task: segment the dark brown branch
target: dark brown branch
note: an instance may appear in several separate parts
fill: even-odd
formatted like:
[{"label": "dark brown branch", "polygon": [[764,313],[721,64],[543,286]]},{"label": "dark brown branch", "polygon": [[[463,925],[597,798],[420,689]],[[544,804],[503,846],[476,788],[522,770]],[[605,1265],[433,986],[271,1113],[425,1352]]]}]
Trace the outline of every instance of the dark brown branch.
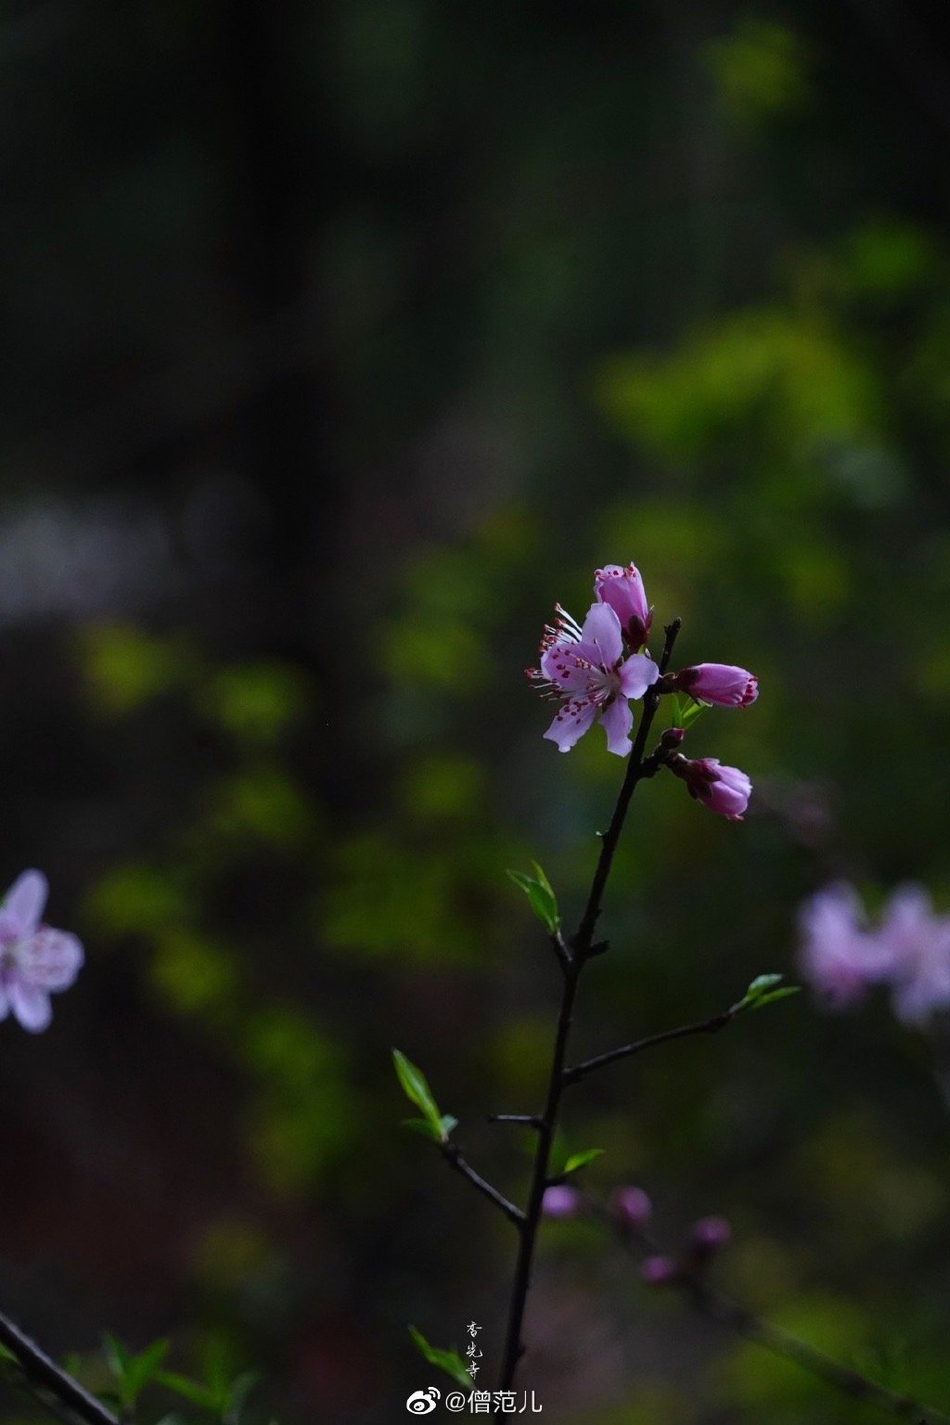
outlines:
[{"label": "dark brown branch", "polygon": [[594,1057],[564,1071],[564,1085],[577,1082],[591,1072],[621,1059],[631,1057],[643,1051],[668,1042],[695,1035],[716,1033],[730,1023],[736,1015],[736,1010],[732,1009],[708,1019],[682,1026],[650,1036]]},{"label": "dark brown branch", "polygon": [[[522,1331],[544,1194],[550,1183],[550,1155],[558,1119],[568,1044],[579,977],[587,960],[607,946],[594,944],[594,936],[609,875],[632,795],[639,782],[656,771],[656,766],[645,759],[645,749],[662,694],[654,687],[646,692],[640,724],[608,830],[604,834],[587,902],[576,933],[567,943],[568,956],[563,966],[564,980],[544,1107],[537,1125],[537,1143],[512,1287],[500,1383],[501,1390],[510,1390],[524,1349]],[[661,674],[666,670],[681,623],[678,618],[666,627],[664,647],[659,666]]]},{"label": "dark brown branch", "polygon": [[53,1362],[39,1346],[23,1333],[15,1323],[0,1312],[0,1341],[16,1359],[29,1385],[49,1393],[70,1410],[74,1416],[90,1425],[120,1425],[119,1419],[72,1377]]},{"label": "dark brown branch", "polygon": [[446,1162],[484,1196],[502,1211],[504,1215],[520,1229],[524,1222],[524,1213],[475,1171],[462,1156],[457,1147],[450,1142],[440,1145],[440,1150]]}]

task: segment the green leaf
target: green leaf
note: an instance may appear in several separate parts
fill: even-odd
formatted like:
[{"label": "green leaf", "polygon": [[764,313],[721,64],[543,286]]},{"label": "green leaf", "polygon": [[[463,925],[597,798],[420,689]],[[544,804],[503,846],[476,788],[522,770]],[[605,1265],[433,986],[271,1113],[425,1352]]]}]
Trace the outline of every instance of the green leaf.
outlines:
[{"label": "green leaf", "polygon": [[450,1115],[443,1115],[440,1120],[443,1140],[447,1139],[451,1133],[458,1124],[458,1119]]},{"label": "green leaf", "polygon": [[533,868],[535,873],[533,877],[521,872],[508,870],[507,875],[527,895],[531,908],[550,934],[556,934],[560,927],[560,918],[556,896],[541,866],[534,861]]},{"label": "green leaf", "polygon": [[468,1388],[472,1388],[472,1379],[461,1356],[457,1350],[449,1350],[432,1347],[423,1335],[411,1324],[408,1329],[411,1337],[423,1358],[430,1364],[444,1371],[459,1384]]},{"label": "green leaf", "polygon": [[124,1380],[127,1371],[133,1357],[126,1347],[115,1337],[106,1333],[103,1337],[103,1345],[105,1357],[108,1365],[113,1374],[120,1381]]},{"label": "green leaf", "polygon": [[443,1141],[442,1131],[436,1129],[429,1120],[420,1118],[411,1118],[402,1121],[402,1126],[437,1143]]},{"label": "green leaf", "polygon": [[730,1008],[730,1014],[735,1015],[755,1009],[798,992],[798,987],[787,986],[777,989],[784,976],[780,974],[771,973],[757,976],[750,984],[743,998]]},{"label": "green leaf", "polygon": [[565,1175],[578,1171],[603,1154],[606,1150],[599,1148],[593,1148],[576,1153],[569,1156],[562,1170]]},{"label": "green leaf", "polygon": [[203,1409],[216,1411],[219,1404],[219,1396],[215,1391],[175,1372],[157,1371],[154,1378],[162,1386]]},{"label": "green leaf", "polygon": [[130,1406],[134,1405],[139,1394],[146,1385],[153,1380],[169,1349],[170,1343],[167,1339],[160,1339],[129,1360],[122,1385],[123,1404]]},{"label": "green leaf", "polygon": [[674,694],[672,701],[672,719],[671,726],[677,726],[685,730],[701,716],[710,705],[704,702],[697,700],[686,694]]},{"label": "green leaf", "polygon": [[794,995],[800,992],[800,986],[786,986],[765,994],[758,998],[751,1008],[758,1010],[766,1005]]},{"label": "green leaf", "polygon": [[440,1112],[423,1073],[397,1049],[393,1049],[393,1058],[398,1080],[406,1096],[420,1109],[433,1130],[433,1136],[440,1142],[445,1137]]}]

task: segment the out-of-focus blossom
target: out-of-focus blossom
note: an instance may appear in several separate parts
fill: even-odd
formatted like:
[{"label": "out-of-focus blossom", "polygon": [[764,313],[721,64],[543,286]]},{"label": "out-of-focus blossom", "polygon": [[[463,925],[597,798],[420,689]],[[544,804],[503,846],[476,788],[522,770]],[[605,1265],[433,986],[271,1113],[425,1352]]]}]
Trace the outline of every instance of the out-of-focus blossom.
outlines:
[{"label": "out-of-focus blossom", "polygon": [[600,602],[590,608],[582,628],[559,606],[557,628],[547,627],[541,643],[540,668],[527,670],[528,676],[540,684],[546,695],[564,700],[544,737],[555,742],[561,752],[569,751],[598,718],[606,730],[608,750],[623,757],[630,751],[629,735],[634,721],[628,700],[640,698],[660,675],[656,664],[642,653],[625,657],[619,617],[610,605]]},{"label": "out-of-focus blossom", "polygon": [[708,1216],[697,1221],[692,1225],[690,1236],[694,1257],[705,1259],[719,1252],[731,1240],[732,1230],[728,1221],[720,1216]]},{"label": "out-of-focus blossom", "polygon": [[934,1012],[950,1008],[950,916],[934,914],[929,894],[920,886],[907,885],[898,888],[886,903],[876,938],[881,956],[887,963],[894,1013],[904,1023],[919,1026],[924,1024]]},{"label": "out-of-focus blossom", "polygon": [[652,610],[647,602],[641,574],[632,563],[626,566],[611,564],[597,570],[595,576],[595,593],[598,601],[608,604],[617,614],[622,630],[632,649],[637,650],[648,640],[652,619]]},{"label": "out-of-focus blossom", "polygon": [[72,985],[83,962],[83,949],[75,935],[40,924],[48,889],[46,878],[38,870],[28,870],[21,875],[9,890],[0,909],[0,1021],[12,1012],[23,1028],[36,1033],[47,1028],[51,1019],[50,993],[66,989]]},{"label": "out-of-focus blossom", "polygon": [[748,776],[737,768],[722,765],[717,758],[688,759],[682,754],[678,754],[670,760],[669,765],[676,775],[684,780],[691,795],[712,811],[732,821],[742,820],[751,795],[752,785]]},{"label": "out-of-focus blossom", "polygon": [[758,680],[753,674],[740,667],[715,663],[705,663],[685,669],[674,678],[675,686],[695,699],[725,707],[747,707],[755,701],[758,695]]},{"label": "out-of-focus blossom", "polygon": [[580,1193],[574,1188],[568,1185],[561,1184],[548,1187],[544,1193],[542,1201],[542,1211],[545,1216],[556,1219],[568,1218],[576,1214],[580,1207],[582,1201]]},{"label": "out-of-focus blossom", "polygon": [[845,883],[836,883],[821,890],[802,905],[799,912],[799,928],[801,940],[799,963],[802,974],[827,1006],[834,1009],[844,1009],[862,999],[869,987],[888,977],[892,959],[877,937],[865,928],[863,907],[854,889]]},{"label": "out-of-focus blossom", "polygon": [[669,1257],[657,1255],[648,1258],[642,1263],[641,1274],[644,1281],[651,1285],[670,1285],[680,1280],[682,1276],[682,1271],[679,1265]]},{"label": "out-of-focus blossom", "polygon": [[610,1205],[614,1216],[621,1227],[636,1230],[646,1225],[652,1214],[652,1202],[644,1190],[635,1186],[624,1186],[616,1190],[611,1197]]}]

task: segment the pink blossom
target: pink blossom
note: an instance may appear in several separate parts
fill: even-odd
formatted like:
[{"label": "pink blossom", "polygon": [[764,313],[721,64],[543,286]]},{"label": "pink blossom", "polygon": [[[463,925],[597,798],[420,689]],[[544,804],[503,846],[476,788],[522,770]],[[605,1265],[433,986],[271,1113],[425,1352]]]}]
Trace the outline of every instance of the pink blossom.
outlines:
[{"label": "pink blossom", "polygon": [[649,635],[652,619],[652,610],[647,602],[641,574],[632,563],[626,566],[607,565],[595,572],[595,593],[598,601],[609,605],[617,614],[624,634],[633,650],[639,649],[646,641]]},{"label": "pink blossom", "polygon": [[950,1009],[950,916],[934,914],[929,894],[920,886],[907,885],[898,888],[887,902],[875,940],[878,956],[887,968],[887,978],[892,987],[892,1001],[895,1015],[905,1024],[923,1025],[935,1011]]},{"label": "pink blossom", "polygon": [[758,695],[758,679],[742,667],[713,663],[704,663],[686,669],[676,676],[675,683],[678,688],[698,700],[725,707],[746,707],[755,701]]},{"label": "pink blossom", "polygon": [[877,937],[865,929],[863,909],[855,891],[848,884],[838,883],[824,888],[803,904],[799,912],[800,948],[799,963],[802,974],[829,1008],[844,1009],[862,999],[869,986],[889,977],[892,957]]},{"label": "pink blossom", "polygon": [[8,892],[0,909],[0,1021],[12,1012],[23,1028],[36,1033],[47,1028],[51,1019],[50,993],[71,987],[83,962],[83,948],[75,936],[39,923],[48,891],[46,878],[38,870],[27,870],[19,877]]},{"label": "pink blossom", "polygon": [[637,1230],[645,1226],[652,1214],[652,1203],[646,1192],[637,1186],[625,1186],[617,1189],[612,1195],[611,1204],[614,1215],[621,1227]]},{"label": "pink blossom", "polygon": [[677,1263],[667,1256],[658,1255],[647,1258],[642,1264],[641,1274],[644,1281],[651,1286],[671,1285],[681,1280],[682,1272]]},{"label": "pink blossom", "polygon": [[640,698],[660,675],[656,664],[642,653],[625,658],[620,622],[615,610],[605,602],[592,605],[581,628],[559,605],[557,628],[547,627],[541,643],[540,669],[527,669],[529,678],[539,681],[547,695],[564,701],[544,737],[555,742],[562,753],[570,750],[598,717],[606,732],[608,750],[623,757],[630,751],[629,735],[634,721],[628,700]]},{"label": "pink blossom", "polygon": [[721,1251],[729,1242],[732,1236],[732,1228],[728,1221],[720,1216],[710,1216],[698,1220],[692,1226],[690,1234],[694,1256],[698,1258],[707,1258]]},{"label": "pink blossom", "polygon": [[580,1207],[582,1199],[580,1193],[574,1188],[568,1185],[552,1185],[545,1190],[542,1200],[542,1211],[544,1215],[551,1218],[560,1219],[568,1218],[575,1215]]},{"label": "pink blossom", "polygon": [[670,769],[685,781],[690,794],[713,811],[733,821],[742,820],[750,799],[752,784],[747,775],[737,768],[722,765],[717,758],[688,759],[682,754],[677,754],[669,762]]}]

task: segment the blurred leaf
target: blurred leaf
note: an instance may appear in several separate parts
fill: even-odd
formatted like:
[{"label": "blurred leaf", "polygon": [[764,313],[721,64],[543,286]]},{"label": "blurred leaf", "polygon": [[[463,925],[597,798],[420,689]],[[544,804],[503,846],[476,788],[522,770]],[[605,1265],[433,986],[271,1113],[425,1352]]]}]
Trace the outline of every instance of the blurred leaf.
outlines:
[{"label": "blurred leaf", "polygon": [[671,700],[672,710],[672,718],[670,726],[676,726],[686,730],[709,708],[708,704],[692,698],[688,695],[674,694]]},{"label": "blurred leaf", "polygon": [[177,1372],[158,1371],[155,1376],[155,1380],[167,1389],[203,1409],[217,1412],[221,1399],[217,1392]]},{"label": "blurred leaf", "polygon": [[153,984],[162,996],[178,1013],[201,1014],[223,1005],[233,1007],[239,985],[239,977],[232,956],[225,950],[198,934],[183,928],[161,935],[150,964],[150,976]]},{"label": "blurred leaf", "polygon": [[581,1169],[600,1156],[604,1154],[605,1150],[600,1148],[594,1148],[575,1153],[568,1157],[562,1170],[563,1174],[568,1175]]},{"label": "blurred leaf", "polygon": [[114,715],[125,714],[181,683],[193,669],[193,656],[181,640],[161,640],[131,626],[95,626],[85,630],[82,641],[83,662],[92,692],[102,711]]},{"label": "blurred leaf", "polygon": [[458,1350],[433,1348],[415,1326],[408,1326],[409,1333],[423,1358],[430,1364],[442,1370],[458,1383],[468,1388],[472,1388],[472,1379]]},{"label": "blurred leaf", "polygon": [[136,934],[153,935],[169,927],[179,925],[187,916],[189,907],[186,892],[170,873],[143,863],[117,867],[102,877],[87,895],[86,912],[101,928],[113,934]]},{"label": "blurred leaf", "polygon": [[753,127],[778,114],[801,109],[810,95],[807,71],[807,51],[795,34],[784,26],[752,14],[738,17],[732,33],[709,44],[706,51],[708,66],[716,81],[723,106],[743,124]]},{"label": "blurred leaf", "polygon": [[245,1405],[250,1394],[261,1378],[258,1372],[248,1371],[240,1374],[230,1384],[222,1413],[222,1425],[239,1425],[243,1416]]},{"label": "blurred leaf", "polygon": [[296,671],[278,663],[262,663],[228,667],[215,674],[201,694],[201,701],[209,715],[229,733],[250,743],[272,744],[308,711],[309,699],[303,681]]}]

